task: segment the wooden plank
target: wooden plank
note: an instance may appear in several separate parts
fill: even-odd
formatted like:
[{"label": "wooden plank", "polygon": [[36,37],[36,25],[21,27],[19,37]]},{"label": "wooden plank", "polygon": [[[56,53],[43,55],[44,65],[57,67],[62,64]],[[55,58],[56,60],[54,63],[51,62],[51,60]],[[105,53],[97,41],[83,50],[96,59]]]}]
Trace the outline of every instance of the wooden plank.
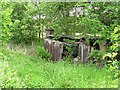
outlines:
[{"label": "wooden plank", "polygon": [[89,46],[84,43],[80,42],[82,43],[79,44],[78,55],[81,59],[82,63],[86,63],[86,60],[89,54],[90,48],[89,50]]},{"label": "wooden plank", "polygon": [[63,44],[61,42],[60,47],[60,56],[59,60],[62,60],[62,56],[63,50]]},{"label": "wooden plank", "polygon": [[52,54],[51,52],[52,56],[52,60],[54,60],[54,47],[55,41],[52,41]]}]

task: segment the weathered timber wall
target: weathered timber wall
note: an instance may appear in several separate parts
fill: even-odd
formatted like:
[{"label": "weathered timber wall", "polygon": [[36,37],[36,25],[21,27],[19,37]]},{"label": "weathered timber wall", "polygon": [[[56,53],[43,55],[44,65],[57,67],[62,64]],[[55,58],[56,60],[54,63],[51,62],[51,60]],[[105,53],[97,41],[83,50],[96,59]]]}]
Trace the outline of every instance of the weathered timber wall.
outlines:
[{"label": "weathered timber wall", "polygon": [[61,60],[63,51],[63,43],[61,42],[49,39],[45,39],[44,41],[44,45],[45,49],[47,49],[52,55],[51,59],[54,61]]},{"label": "weathered timber wall", "polygon": [[[67,43],[57,41],[46,38],[44,41],[44,45],[45,49],[47,49],[52,55],[51,59],[54,61],[62,60],[63,47],[65,43],[66,45]],[[90,46],[85,44],[86,43],[81,42],[80,44],[79,42],[78,55],[81,59],[83,63],[86,63],[87,59],[87,58],[89,54],[93,49],[93,48],[92,46],[92,50]]]}]

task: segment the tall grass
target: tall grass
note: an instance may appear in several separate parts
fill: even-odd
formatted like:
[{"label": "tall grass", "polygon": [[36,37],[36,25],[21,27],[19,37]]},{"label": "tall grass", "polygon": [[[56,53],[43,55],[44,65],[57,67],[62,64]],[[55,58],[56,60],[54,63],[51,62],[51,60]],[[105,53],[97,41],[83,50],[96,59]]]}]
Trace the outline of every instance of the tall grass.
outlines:
[{"label": "tall grass", "polygon": [[[9,65],[9,68],[17,71],[18,78],[20,79],[21,83],[25,83],[21,85],[23,86],[19,86],[19,84],[17,87],[33,87],[38,88],[36,87],[47,88],[117,88],[118,86],[118,80],[113,78],[112,73],[107,67],[101,69],[97,67],[88,65],[78,64],[69,64],[69,62],[67,61],[60,61],[55,63],[51,62],[48,62],[37,57],[38,56],[33,56],[25,55],[17,52],[8,53],[10,54],[5,54],[9,57],[8,61]],[[13,85],[13,87],[16,87],[14,84]]]}]

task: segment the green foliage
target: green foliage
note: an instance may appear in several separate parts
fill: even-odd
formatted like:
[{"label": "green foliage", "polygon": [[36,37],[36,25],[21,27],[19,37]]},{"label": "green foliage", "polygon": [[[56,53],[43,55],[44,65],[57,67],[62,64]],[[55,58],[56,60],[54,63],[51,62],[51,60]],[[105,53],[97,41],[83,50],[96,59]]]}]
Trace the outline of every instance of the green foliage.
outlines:
[{"label": "green foliage", "polygon": [[75,49],[77,46],[73,44],[68,46],[66,44],[66,49],[67,49],[70,57],[72,57],[73,53],[74,53]]},{"label": "green foliage", "polygon": [[104,54],[102,51],[97,50],[93,50],[90,54],[90,58],[91,57],[95,58],[96,61],[100,60],[100,58],[101,60]]},{"label": "green foliage", "polygon": [[69,55],[68,57],[64,57],[63,60],[66,64],[71,62],[73,60]]},{"label": "green foliage", "polygon": [[113,52],[117,52],[120,51],[120,45],[119,47],[120,43],[120,25],[119,25],[116,27],[115,28],[111,34],[110,39],[112,40],[113,44],[111,47],[111,51]]},{"label": "green foliage", "polygon": [[[19,79],[21,84],[16,86],[16,83],[12,83],[12,80],[11,80],[4,85],[4,87],[8,87],[9,84],[11,87],[11,82],[13,87],[14,88],[22,87],[27,88],[117,88],[118,86],[118,81],[117,79],[113,79],[113,72],[111,71],[107,68],[100,69],[94,66],[85,65],[81,64],[77,65],[73,64],[69,64],[68,62],[55,62],[57,63],[46,62],[40,58],[39,58],[35,56],[29,56],[18,53],[13,52],[9,57],[10,58],[8,62],[9,65],[7,69],[9,68],[10,69],[17,70],[16,75],[17,75]],[[14,81],[17,81],[15,78]],[[17,76],[13,77],[16,78],[16,77]],[[65,60],[66,61],[69,59]],[[6,79],[7,81],[7,76]]]},{"label": "green foliage", "polygon": [[112,54],[110,56],[112,60],[110,65],[109,65],[111,70],[114,72],[114,77],[116,78],[120,78],[120,72],[119,74],[120,70],[120,67],[119,69],[120,63],[120,59],[118,58],[117,59],[119,60],[116,60],[116,56],[117,57],[119,57],[120,49],[120,45],[119,47],[120,42],[119,38],[120,40],[120,28],[119,24],[116,28],[115,26],[114,32],[113,30],[113,34],[112,32],[110,39],[111,38],[113,44],[110,48],[109,54],[110,53]]},{"label": "green foliage", "polygon": [[48,51],[43,48],[45,47],[38,46],[37,50],[38,56],[39,56],[43,59],[47,60],[48,62],[51,58],[51,55]]},{"label": "green foliage", "polygon": [[13,9],[12,5],[6,2],[1,2],[0,5],[0,13],[1,11],[0,15],[2,18],[1,17],[0,28],[0,32],[3,32],[1,33],[0,33],[2,37],[1,39],[0,37],[1,41],[0,49],[1,47],[0,52],[0,88],[1,86],[4,87],[10,87],[14,85],[16,87],[17,87],[21,86],[21,82],[18,77],[16,73],[17,73],[17,71],[13,69],[10,69],[8,63],[8,59],[10,58],[6,55],[8,54],[9,56],[9,53],[7,53],[3,47],[5,44],[6,46],[6,44],[10,38],[11,38],[12,34],[10,31],[14,24],[13,23],[10,16],[11,16],[11,14],[13,10],[12,7]]},{"label": "green foliage", "polygon": [[[11,33],[10,31],[11,27],[13,24],[11,20],[10,16],[13,10],[11,5],[8,3],[8,5],[10,6],[6,7],[5,6],[7,6],[6,3],[0,3],[0,6],[4,6],[5,7],[4,8],[2,7],[0,7],[0,13],[1,11],[0,15],[1,17],[0,28],[2,39],[1,37],[2,41],[2,44],[4,44],[10,39]],[[1,30],[2,30],[2,31],[1,32]]]},{"label": "green foliage", "polygon": [[[4,50],[3,54],[0,55],[1,56],[3,57],[0,57],[1,58],[0,63],[0,85],[2,88],[6,88],[4,87],[9,88],[14,86],[15,87],[22,87],[24,84],[20,79],[18,76],[17,71],[17,69],[10,68],[9,63],[11,59],[10,56],[11,58],[12,53],[7,50],[8,51]],[[7,55],[4,55],[5,54]]]},{"label": "green foliage", "polygon": [[119,65],[120,67],[120,62],[116,60],[112,61],[108,61],[112,63],[108,64],[110,71],[114,72],[112,73],[114,77],[112,77],[116,79],[120,78],[120,69]]},{"label": "green foliage", "polygon": [[[110,68],[99,69],[95,67],[80,65],[77,66],[69,64],[65,62],[58,62],[54,64],[49,62],[44,62],[42,59],[49,61],[52,55],[46,50],[42,47],[38,47],[38,51],[39,59],[35,57],[27,56],[15,53],[7,54],[9,53],[4,52],[4,48],[0,50],[0,86],[7,87],[12,87],[10,86],[19,87],[71,87],[75,88],[76,87],[90,87],[97,88],[101,87],[108,88],[113,87],[111,88],[117,87],[117,81],[119,74],[118,75],[119,69],[119,62],[116,61],[116,56],[120,50],[119,46],[120,42],[119,40],[120,38],[120,26],[118,26],[118,14],[119,6],[117,2],[111,2],[113,3],[107,2],[102,3],[100,2],[94,2],[90,3],[82,2],[84,3],[79,2],[71,3],[72,2],[44,3],[39,3],[35,8],[34,3],[24,2],[19,3],[15,2],[7,3],[9,2],[0,2],[0,32],[1,34],[0,41],[4,45],[10,39],[15,42],[18,43],[24,42],[29,44],[33,41],[36,41],[39,35],[39,38],[43,37],[44,32],[44,28],[53,28],[55,31],[55,35],[69,35],[67,34],[73,35],[78,32],[87,37],[88,33],[95,36],[98,35],[99,37],[104,38],[104,42],[108,37],[112,42],[113,44],[107,54],[110,54],[110,58],[112,59],[112,63],[110,64]],[[98,51],[94,50],[91,54],[96,60],[103,60],[104,53],[102,51]],[[81,7],[80,12],[76,13],[75,7]],[[73,16],[69,16],[69,11],[73,11],[71,10],[75,11]],[[72,55],[73,49],[68,47],[68,50]],[[64,60],[69,62],[69,56]],[[45,16],[45,19],[40,17]],[[37,19],[32,18],[36,17]]]},{"label": "green foliage", "polygon": [[[108,61],[104,60],[104,56],[106,53],[99,50],[94,50],[89,54],[88,58],[91,59],[92,57],[92,60],[90,60],[90,64],[96,63],[97,64],[101,67],[103,67],[103,64],[106,64],[107,62]],[[101,63],[101,64],[100,65],[100,63]]]},{"label": "green foliage", "polygon": [[101,22],[97,19],[95,18],[94,18],[85,17],[81,18],[78,24],[78,26],[81,26],[79,28],[81,29],[77,31],[80,32],[81,32],[85,35],[87,34],[85,33],[91,34],[95,36],[99,33],[98,32],[102,30],[103,27],[104,29],[104,27]]},{"label": "green foliage", "polygon": [[18,3],[17,2],[13,4],[13,13],[11,14],[12,22],[15,22],[13,23],[18,24],[14,26],[12,30],[11,28],[11,33],[12,31],[13,35],[11,39],[12,40],[16,43],[20,43],[22,42],[31,44],[31,42],[37,38],[36,35],[36,30],[35,26],[32,26],[35,24],[35,20],[33,18],[32,12],[34,11],[31,11],[35,9],[30,7],[34,6],[33,5],[29,3],[26,2]]},{"label": "green foliage", "polygon": [[[0,4],[4,6],[3,9],[4,9],[10,6],[12,10],[12,13],[10,14],[12,21],[12,23],[14,23],[13,27],[11,28],[12,36],[12,40],[14,40],[16,42],[23,42],[30,43],[33,41],[37,40],[38,36],[41,37],[41,33],[43,38],[44,27],[46,28],[50,28],[50,27],[54,29],[56,34],[62,34],[66,35],[70,34],[73,35],[77,32],[81,33],[85,35],[90,34],[96,36],[94,35],[98,35],[104,38],[109,38],[112,31],[118,23],[117,24],[118,12],[119,6],[117,2],[111,3],[107,2],[101,3],[102,2],[87,3],[81,2],[83,3],[77,2],[62,2],[54,3],[56,2],[46,3],[37,3],[37,6],[34,6],[34,3],[24,2],[19,3],[15,2],[15,3],[12,2],[8,4]],[[70,16],[70,13],[72,10],[73,14],[73,15]],[[81,8],[81,12],[76,11]],[[4,19],[3,21],[6,19],[2,18]]]}]

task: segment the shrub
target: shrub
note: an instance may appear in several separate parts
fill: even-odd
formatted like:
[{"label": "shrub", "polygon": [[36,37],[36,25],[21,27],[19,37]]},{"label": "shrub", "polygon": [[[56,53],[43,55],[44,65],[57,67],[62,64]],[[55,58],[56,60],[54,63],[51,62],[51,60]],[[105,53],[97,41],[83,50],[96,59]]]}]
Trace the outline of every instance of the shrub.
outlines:
[{"label": "shrub", "polygon": [[38,53],[38,57],[39,55],[42,59],[49,60],[51,59],[51,54],[47,51],[49,50],[45,50],[44,47],[42,47],[38,46],[37,53]]},{"label": "shrub", "polygon": [[102,60],[103,62],[103,57],[105,53],[101,51],[97,50],[93,50],[90,54],[89,57],[93,57],[94,59],[94,61]]}]

